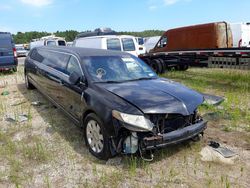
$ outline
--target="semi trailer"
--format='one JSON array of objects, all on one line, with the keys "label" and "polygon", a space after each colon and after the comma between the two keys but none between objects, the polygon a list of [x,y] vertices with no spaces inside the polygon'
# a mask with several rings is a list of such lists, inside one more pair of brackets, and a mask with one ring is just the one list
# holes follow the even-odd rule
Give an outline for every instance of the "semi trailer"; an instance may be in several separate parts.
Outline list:
[{"label": "semi trailer", "polygon": [[250,48],[244,47],[233,47],[233,36],[230,24],[226,22],[217,22],[215,23],[211,23],[171,29],[165,32],[161,37],[157,43],[154,48],[148,53],[138,56],[148,64],[158,73],[162,73],[172,67],[179,70],[187,70],[189,66],[201,66],[235,68],[249,69]]}]

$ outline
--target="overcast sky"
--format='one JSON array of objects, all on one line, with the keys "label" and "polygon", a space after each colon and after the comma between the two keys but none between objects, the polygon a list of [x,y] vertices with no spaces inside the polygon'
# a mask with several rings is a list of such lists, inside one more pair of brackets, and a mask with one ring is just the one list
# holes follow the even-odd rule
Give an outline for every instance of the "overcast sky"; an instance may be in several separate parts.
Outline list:
[{"label": "overcast sky", "polygon": [[182,26],[219,21],[236,22],[250,22],[250,0],[0,0],[0,31],[9,31],[13,33],[19,31],[23,32],[28,31],[43,31],[54,32],[58,30],[62,31],[71,29],[81,31],[88,30],[92,30],[99,27],[110,27],[117,31],[141,31],[151,29],[156,29],[165,30],[171,28]]}]

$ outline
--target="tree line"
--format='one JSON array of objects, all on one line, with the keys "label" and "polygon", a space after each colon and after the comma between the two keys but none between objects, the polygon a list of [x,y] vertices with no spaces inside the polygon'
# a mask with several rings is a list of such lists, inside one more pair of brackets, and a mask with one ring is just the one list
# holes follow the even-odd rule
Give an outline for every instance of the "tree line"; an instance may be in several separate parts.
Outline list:
[{"label": "tree line", "polygon": [[[53,34],[48,32],[42,32],[32,31],[30,32],[17,32],[17,34],[13,34],[13,37],[16,44],[21,44],[28,43],[33,39],[39,38]],[[125,35],[130,35],[138,37],[145,37],[158,36],[162,35],[164,31],[158,30],[144,30],[146,31],[138,32],[132,32],[134,31],[128,32],[118,32],[118,34]],[[53,33],[56,36],[65,38],[66,41],[73,41],[78,33],[80,33],[80,32],[73,30],[67,30],[65,31],[57,31]]]}]

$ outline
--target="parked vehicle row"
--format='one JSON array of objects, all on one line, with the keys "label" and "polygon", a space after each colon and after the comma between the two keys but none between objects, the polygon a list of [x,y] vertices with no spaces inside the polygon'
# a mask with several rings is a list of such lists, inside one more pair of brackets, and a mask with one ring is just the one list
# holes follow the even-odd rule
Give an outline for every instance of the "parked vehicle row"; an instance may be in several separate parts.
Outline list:
[{"label": "parked vehicle row", "polygon": [[93,49],[70,47],[39,47],[32,49],[26,59],[24,68],[26,87],[30,89],[36,88],[67,115],[71,118],[73,122],[82,127],[84,132],[85,142],[91,153],[95,156],[101,159],[107,159],[120,153],[129,154],[139,153],[144,159],[146,152],[172,144],[178,143],[202,135],[207,123],[202,119],[197,111],[198,107],[203,103],[203,96],[200,94],[182,85],[167,79],[160,78],[153,72],[151,68],[138,58],[128,53],[116,51]]}]

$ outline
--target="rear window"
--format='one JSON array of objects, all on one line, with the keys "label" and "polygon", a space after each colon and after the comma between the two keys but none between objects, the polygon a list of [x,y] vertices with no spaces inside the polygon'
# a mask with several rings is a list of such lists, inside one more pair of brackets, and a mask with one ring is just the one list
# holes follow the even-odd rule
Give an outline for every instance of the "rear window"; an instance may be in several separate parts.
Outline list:
[{"label": "rear window", "polygon": [[56,46],[56,41],[47,41],[47,46]]},{"label": "rear window", "polygon": [[16,47],[16,50],[25,50],[24,47]]},{"label": "rear window", "polygon": [[122,40],[123,50],[126,51],[135,51],[135,46],[134,42],[132,38],[123,38]]},{"label": "rear window", "polygon": [[61,40],[59,40],[58,43],[59,46],[66,46],[66,45],[65,41]]},{"label": "rear window", "polygon": [[107,48],[108,50],[112,50],[121,51],[121,47],[120,40],[118,39],[107,39]]},{"label": "rear window", "polygon": [[5,48],[12,48],[12,36],[9,34],[0,34],[0,47]]}]

